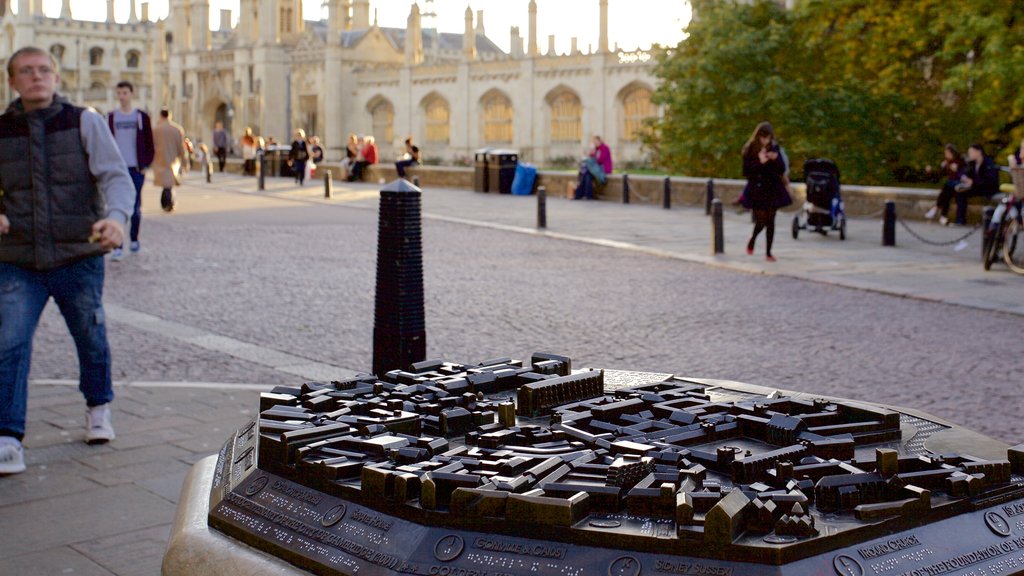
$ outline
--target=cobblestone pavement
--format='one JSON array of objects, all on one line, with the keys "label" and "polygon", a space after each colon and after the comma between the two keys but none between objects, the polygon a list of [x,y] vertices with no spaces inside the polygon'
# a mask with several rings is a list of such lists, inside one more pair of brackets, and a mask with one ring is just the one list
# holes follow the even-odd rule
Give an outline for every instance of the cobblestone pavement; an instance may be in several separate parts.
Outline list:
[{"label": "cobblestone pavement", "polygon": [[[24,567],[47,567],[40,573],[155,574],[182,478],[190,463],[217,450],[228,430],[243,423],[256,406],[256,392],[229,387],[164,387],[159,383],[296,384],[313,368],[286,368],[306,360],[318,371],[335,367],[339,375],[370,368],[376,236],[372,189],[342,188],[333,206],[186,184],[179,192],[179,210],[161,214],[153,187],[146,187],[142,253],[108,265],[106,300],[111,309],[109,329],[119,389],[115,412],[120,437],[111,446],[96,448],[79,444],[82,404],[74,387],[57,382],[32,386],[26,475],[0,480],[0,533],[19,536],[0,538],[0,573],[25,574]],[[791,278],[743,273],[649,254],[428,218],[424,223],[425,265],[429,356],[465,361],[544,350],[570,355],[578,364],[728,379],[915,407],[1013,444],[1024,439],[1017,359],[1024,320],[1015,315],[898,297]],[[31,377],[36,381],[77,379],[75,352],[58,313],[50,306],[38,329]]]}]

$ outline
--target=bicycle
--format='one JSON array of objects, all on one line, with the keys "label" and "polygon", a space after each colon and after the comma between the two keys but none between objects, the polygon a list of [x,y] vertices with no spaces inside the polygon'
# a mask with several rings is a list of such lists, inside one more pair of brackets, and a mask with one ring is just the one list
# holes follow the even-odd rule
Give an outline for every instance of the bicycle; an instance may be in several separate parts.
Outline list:
[{"label": "bicycle", "polygon": [[985,271],[990,270],[993,263],[1001,258],[1013,272],[1024,275],[1024,211],[1022,205],[1024,198],[1024,169],[1013,169],[1013,174],[1016,194],[1005,197],[994,212],[991,223],[985,233],[983,248],[983,262]]}]

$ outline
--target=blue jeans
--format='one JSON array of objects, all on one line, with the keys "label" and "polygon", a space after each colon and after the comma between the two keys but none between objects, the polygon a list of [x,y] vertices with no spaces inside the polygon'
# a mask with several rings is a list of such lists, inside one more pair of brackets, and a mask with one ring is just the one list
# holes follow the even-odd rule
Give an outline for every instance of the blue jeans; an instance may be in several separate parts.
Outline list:
[{"label": "blue jeans", "polygon": [[89,407],[104,404],[113,400],[110,351],[106,334],[104,310],[102,306],[102,291],[104,280],[104,261],[102,256],[95,256],[49,271],[35,271],[0,262],[0,436],[24,437],[28,384],[33,337],[41,314],[50,297],[57,303],[76,345],[79,360],[80,382],[79,388]]},{"label": "blue jeans", "polygon": [[141,221],[141,192],[145,179],[145,174],[130,166],[129,172],[136,191],[134,209],[130,219],[130,240],[134,242],[138,240]]}]

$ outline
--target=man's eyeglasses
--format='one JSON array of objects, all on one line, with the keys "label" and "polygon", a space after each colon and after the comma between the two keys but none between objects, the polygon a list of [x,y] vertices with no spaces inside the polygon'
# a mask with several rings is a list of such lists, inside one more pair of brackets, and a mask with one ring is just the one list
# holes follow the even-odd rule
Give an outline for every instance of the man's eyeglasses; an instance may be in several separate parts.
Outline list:
[{"label": "man's eyeglasses", "polygon": [[15,70],[15,72],[18,76],[27,77],[31,77],[37,74],[41,76],[49,76],[54,74],[55,70],[48,66],[41,66],[37,67],[25,66],[26,67],[21,67]]}]

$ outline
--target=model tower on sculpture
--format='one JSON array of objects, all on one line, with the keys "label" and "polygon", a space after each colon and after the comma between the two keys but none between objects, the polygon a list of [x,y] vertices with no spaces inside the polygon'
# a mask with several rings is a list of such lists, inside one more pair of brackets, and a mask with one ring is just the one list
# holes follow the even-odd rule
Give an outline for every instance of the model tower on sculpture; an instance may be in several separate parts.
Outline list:
[{"label": "model tower on sculpture", "polygon": [[373,371],[377,374],[383,374],[391,370],[402,368],[425,359],[426,350],[421,225],[421,190],[403,179],[399,179],[387,185],[380,193],[377,272],[374,329]]}]

